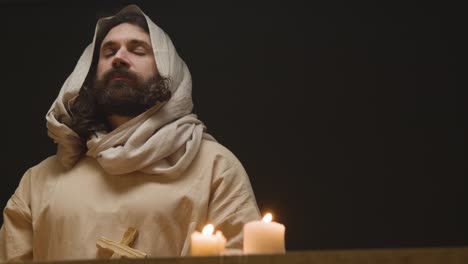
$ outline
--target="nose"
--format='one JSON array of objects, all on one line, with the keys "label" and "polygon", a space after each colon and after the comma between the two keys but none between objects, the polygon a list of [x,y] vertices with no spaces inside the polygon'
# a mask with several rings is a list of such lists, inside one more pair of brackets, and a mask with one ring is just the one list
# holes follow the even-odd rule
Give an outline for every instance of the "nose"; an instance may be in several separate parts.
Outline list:
[{"label": "nose", "polygon": [[128,68],[130,64],[128,58],[127,58],[124,50],[122,49],[121,49],[117,51],[117,52],[114,56],[112,63],[112,66],[115,68],[124,66],[124,67]]}]

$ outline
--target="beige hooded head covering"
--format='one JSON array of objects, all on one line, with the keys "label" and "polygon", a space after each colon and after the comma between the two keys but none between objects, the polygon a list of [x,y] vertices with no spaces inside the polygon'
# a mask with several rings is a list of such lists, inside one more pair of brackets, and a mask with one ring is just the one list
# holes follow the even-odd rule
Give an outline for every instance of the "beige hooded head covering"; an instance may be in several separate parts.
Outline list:
[{"label": "beige hooded head covering", "polygon": [[[214,140],[211,136],[205,133],[205,128],[201,121],[192,113],[193,104],[191,94],[192,82],[190,73],[187,66],[177,53],[172,42],[165,32],[155,24],[134,4],[121,9],[120,13],[134,12],[141,13],[146,19],[158,70],[161,76],[170,78],[170,89],[172,93],[170,100],[162,104],[158,104],[110,132],[96,133],[87,143],[88,150],[87,155],[95,158],[109,174],[122,174],[137,171],[153,174],[165,174],[176,175],[190,164],[197,153],[203,138]],[[98,21],[93,42],[87,47],[81,56],[74,70],[64,83],[57,98],[46,115],[48,134],[58,145],[57,155],[60,162],[65,168],[71,168],[82,156],[86,148],[82,143],[78,134],[67,126],[72,121],[67,107],[77,95],[84,82],[92,63],[93,51],[97,33],[110,18],[103,18]]]}]

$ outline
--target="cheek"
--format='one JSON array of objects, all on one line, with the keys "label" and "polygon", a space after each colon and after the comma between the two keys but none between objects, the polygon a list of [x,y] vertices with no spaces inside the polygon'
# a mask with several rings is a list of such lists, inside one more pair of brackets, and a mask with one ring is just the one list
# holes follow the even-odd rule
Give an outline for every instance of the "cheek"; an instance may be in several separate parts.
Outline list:
[{"label": "cheek", "polygon": [[101,77],[106,71],[105,67],[102,63],[98,63],[96,71],[96,77],[99,79],[101,79]]},{"label": "cheek", "polygon": [[157,73],[157,69],[156,65],[154,61],[149,60],[147,61],[141,62],[140,65],[139,72],[146,78],[153,77],[155,73],[156,75]]},{"label": "cheek", "polygon": [[151,76],[153,76],[155,74],[159,74],[158,71],[155,60],[153,59],[152,59],[149,64],[148,70],[150,71]]}]

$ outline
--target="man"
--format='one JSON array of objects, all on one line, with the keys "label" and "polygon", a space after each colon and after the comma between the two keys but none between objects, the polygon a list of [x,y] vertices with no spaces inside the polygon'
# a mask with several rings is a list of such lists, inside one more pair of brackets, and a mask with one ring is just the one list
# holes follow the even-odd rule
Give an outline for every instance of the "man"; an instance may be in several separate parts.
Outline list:
[{"label": "man", "polygon": [[149,256],[174,256],[190,254],[190,234],[210,222],[227,237],[227,248],[242,249],[242,227],[246,222],[260,218],[259,213],[247,174],[235,156],[204,132],[205,128],[192,112],[191,77],[187,66],[179,56],[168,36],[134,5],[125,8],[114,17],[99,20],[93,43],[87,47],[46,116],[49,134],[58,145],[58,153],[28,170],[4,210],[4,223],[0,231],[0,261],[25,260],[37,261],[94,258],[102,255],[95,242],[102,236],[118,242],[129,227],[135,227],[140,233],[131,246]]}]

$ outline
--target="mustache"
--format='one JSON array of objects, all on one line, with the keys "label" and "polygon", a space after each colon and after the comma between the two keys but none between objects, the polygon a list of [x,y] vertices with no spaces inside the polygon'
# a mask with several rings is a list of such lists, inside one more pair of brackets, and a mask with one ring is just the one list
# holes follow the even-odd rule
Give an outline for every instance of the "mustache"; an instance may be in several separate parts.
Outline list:
[{"label": "mustache", "polygon": [[104,73],[102,79],[102,81],[106,84],[108,84],[112,78],[117,77],[123,77],[132,81],[137,81],[139,78],[137,74],[129,70],[128,68],[124,67],[114,67],[116,68],[112,68]]}]

